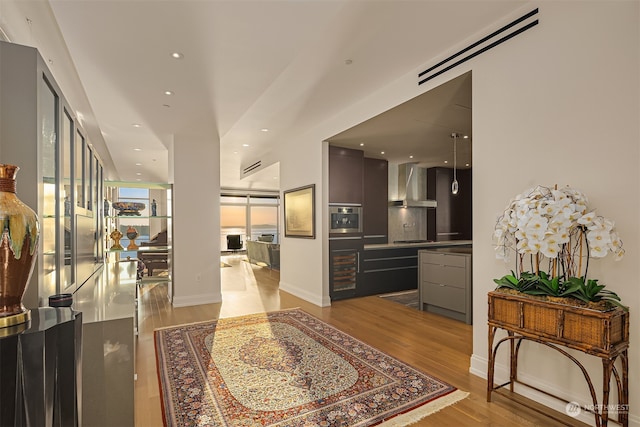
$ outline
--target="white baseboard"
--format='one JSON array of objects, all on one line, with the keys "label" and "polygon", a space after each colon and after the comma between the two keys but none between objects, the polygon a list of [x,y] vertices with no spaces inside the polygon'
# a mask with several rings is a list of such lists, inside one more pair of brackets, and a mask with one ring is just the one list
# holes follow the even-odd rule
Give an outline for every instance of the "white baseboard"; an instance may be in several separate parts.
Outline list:
[{"label": "white baseboard", "polygon": [[279,281],[279,288],[284,291],[313,304],[322,307],[326,307],[331,305],[330,297],[324,297],[308,292],[297,287],[282,281]]},{"label": "white baseboard", "polygon": [[199,305],[206,304],[218,303],[222,302],[222,295],[218,292],[219,293],[204,294],[181,297],[174,294],[172,303],[173,307],[182,307]]},{"label": "white baseboard", "polygon": [[[537,402],[554,410],[563,414],[567,414],[567,404],[564,402],[525,386],[521,384],[515,384],[514,390],[517,394]],[[572,401],[571,392],[540,380],[536,377],[526,373],[518,372],[518,377],[521,381],[558,396],[562,397],[568,401]],[[469,371],[472,374],[480,377],[486,379],[488,370],[488,359],[473,354],[471,358],[471,365]],[[509,366],[504,364],[496,363],[494,369],[494,384],[501,384],[509,381]],[[595,426],[595,419],[593,414],[586,411],[582,411],[574,417],[578,420],[590,425]],[[640,427],[640,416],[629,413],[629,427]],[[578,402],[584,405],[590,404],[592,402]]]}]

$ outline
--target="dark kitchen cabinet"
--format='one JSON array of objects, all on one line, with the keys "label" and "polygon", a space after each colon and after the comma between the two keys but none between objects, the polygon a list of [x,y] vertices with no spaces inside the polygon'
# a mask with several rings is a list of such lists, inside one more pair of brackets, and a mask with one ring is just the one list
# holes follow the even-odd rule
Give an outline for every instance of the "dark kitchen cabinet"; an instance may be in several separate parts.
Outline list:
[{"label": "dark kitchen cabinet", "polygon": [[387,243],[388,238],[388,162],[382,159],[364,158],[363,191],[363,229],[365,244],[374,244]]},{"label": "dark kitchen cabinet", "polygon": [[360,259],[362,253],[364,249],[363,240],[359,237],[338,237],[329,239],[329,245],[330,265],[329,271],[330,293],[330,297],[332,301],[356,296],[358,288],[358,284],[361,280]]},{"label": "dark kitchen cabinet", "polygon": [[353,204],[362,205],[363,201],[363,183],[364,155],[363,151],[339,147],[329,146],[329,203],[334,204]]},{"label": "dark kitchen cabinet", "polygon": [[395,292],[412,289],[416,289],[418,277],[418,255],[419,247],[400,248],[368,249],[364,251],[362,263],[363,281],[357,292],[357,296],[364,296]]},{"label": "dark kitchen cabinet", "polygon": [[453,169],[437,167],[427,169],[427,198],[437,200],[437,208],[427,210],[427,239],[435,241],[462,240],[472,240],[472,188],[471,169],[457,169],[457,179],[459,183],[459,191],[457,195],[451,194],[451,184],[453,180]]}]

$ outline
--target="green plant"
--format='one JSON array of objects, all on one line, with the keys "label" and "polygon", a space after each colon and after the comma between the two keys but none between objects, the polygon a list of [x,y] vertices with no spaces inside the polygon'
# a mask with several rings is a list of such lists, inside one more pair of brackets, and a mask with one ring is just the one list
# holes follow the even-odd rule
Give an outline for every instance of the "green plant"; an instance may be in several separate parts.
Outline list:
[{"label": "green plant", "polygon": [[626,309],[629,309],[620,303],[620,298],[615,292],[604,289],[606,285],[599,285],[597,279],[589,279],[585,281],[584,275],[583,277],[572,277],[567,280],[577,289],[571,293],[571,296],[585,302],[591,302],[606,301]]},{"label": "green plant", "polygon": [[516,275],[512,270],[510,275],[506,275],[499,279],[494,279],[494,283],[498,284],[498,288],[504,287],[512,289],[520,292],[529,294],[536,289],[537,280],[537,276],[531,273],[526,272],[522,272],[519,278]]},{"label": "green plant", "polygon": [[494,282],[499,285],[498,288],[503,287],[509,288],[530,295],[539,295],[561,297],[569,296],[578,290],[579,286],[578,284],[566,281],[561,281],[561,277],[557,276],[552,278],[544,271],[540,271],[539,275],[529,272],[522,272],[519,279],[512,270],[510,275],[506,275],[499,279],[494,279]]},{"label": "green plant", "polygon": [[573,298],[587,303],[591,302],[596,303],[603,301],[608,302],[628,310],[628,308],[621,304],[619,296],[614,292],[609,290],[605,290],[605,285],[599,285],[597,279],[590,279],[585,281],[585,277],[571,277],[563,281],[561,276],[551,277],[543,271],[540,271],[539,275],[529,272],[522,272],[518,278],[512,270],[510,275],[506,275],[499,279],[494,279],[494,282],[498,285],[497,288],[508,288],[529,295]]},{"label": "green plant", "polygon": [[552,278],[549,277],[546,272],[540,270],[539,276],[538,287],[539,295],[545,295],[557,297],[566,297],[571,295],[578,290],[578,285],[569,281],[561,281],[561,276],[556,276]]}]

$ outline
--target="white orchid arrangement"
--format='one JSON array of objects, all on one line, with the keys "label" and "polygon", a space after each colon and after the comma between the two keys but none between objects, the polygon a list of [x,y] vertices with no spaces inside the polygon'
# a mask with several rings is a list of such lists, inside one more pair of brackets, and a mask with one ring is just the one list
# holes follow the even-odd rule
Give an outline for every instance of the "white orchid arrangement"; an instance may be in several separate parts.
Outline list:
[{"label": "white orchid arrangement", "polygon": [[[619,300],[618,296],[609,291],[603,291],[604,285],[598,285],[596,280],[586,280],[590,258],[601,258],[612,252],[616,260],[620,260],[624,255],[623,243],[615,230],[613,221],[596,214],[595,210],[589,208],[586,196],[580,191],[567,187],[556,189],[539,186],[516,196],[509,204],[496,223],[493,237],[497,258],[509,261],[512,253],[517,254],[516,267],[517,274],[513,273],[495,281],[502,287],[508,287],[535,295],[572,296],[585,300],[609,299],[612,294],[614,300]],[[530,261],[530,271],[525,270],[526,261]]]}]

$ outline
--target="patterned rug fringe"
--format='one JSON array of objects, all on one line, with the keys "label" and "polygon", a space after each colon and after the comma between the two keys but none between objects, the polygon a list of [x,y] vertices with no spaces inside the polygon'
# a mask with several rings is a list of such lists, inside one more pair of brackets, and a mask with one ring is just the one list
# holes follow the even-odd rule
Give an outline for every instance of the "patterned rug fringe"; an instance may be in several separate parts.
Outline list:
[{"label": "patterned rug fringe", "polygon": [[459,390],[457,390],[447,395],[427,403],[415,409],[403,414],[401,414],[379,424],[378,427],[402,427],[412,425],[419,422],[426,417],[462,400],[466,398],[470,393]]}]

